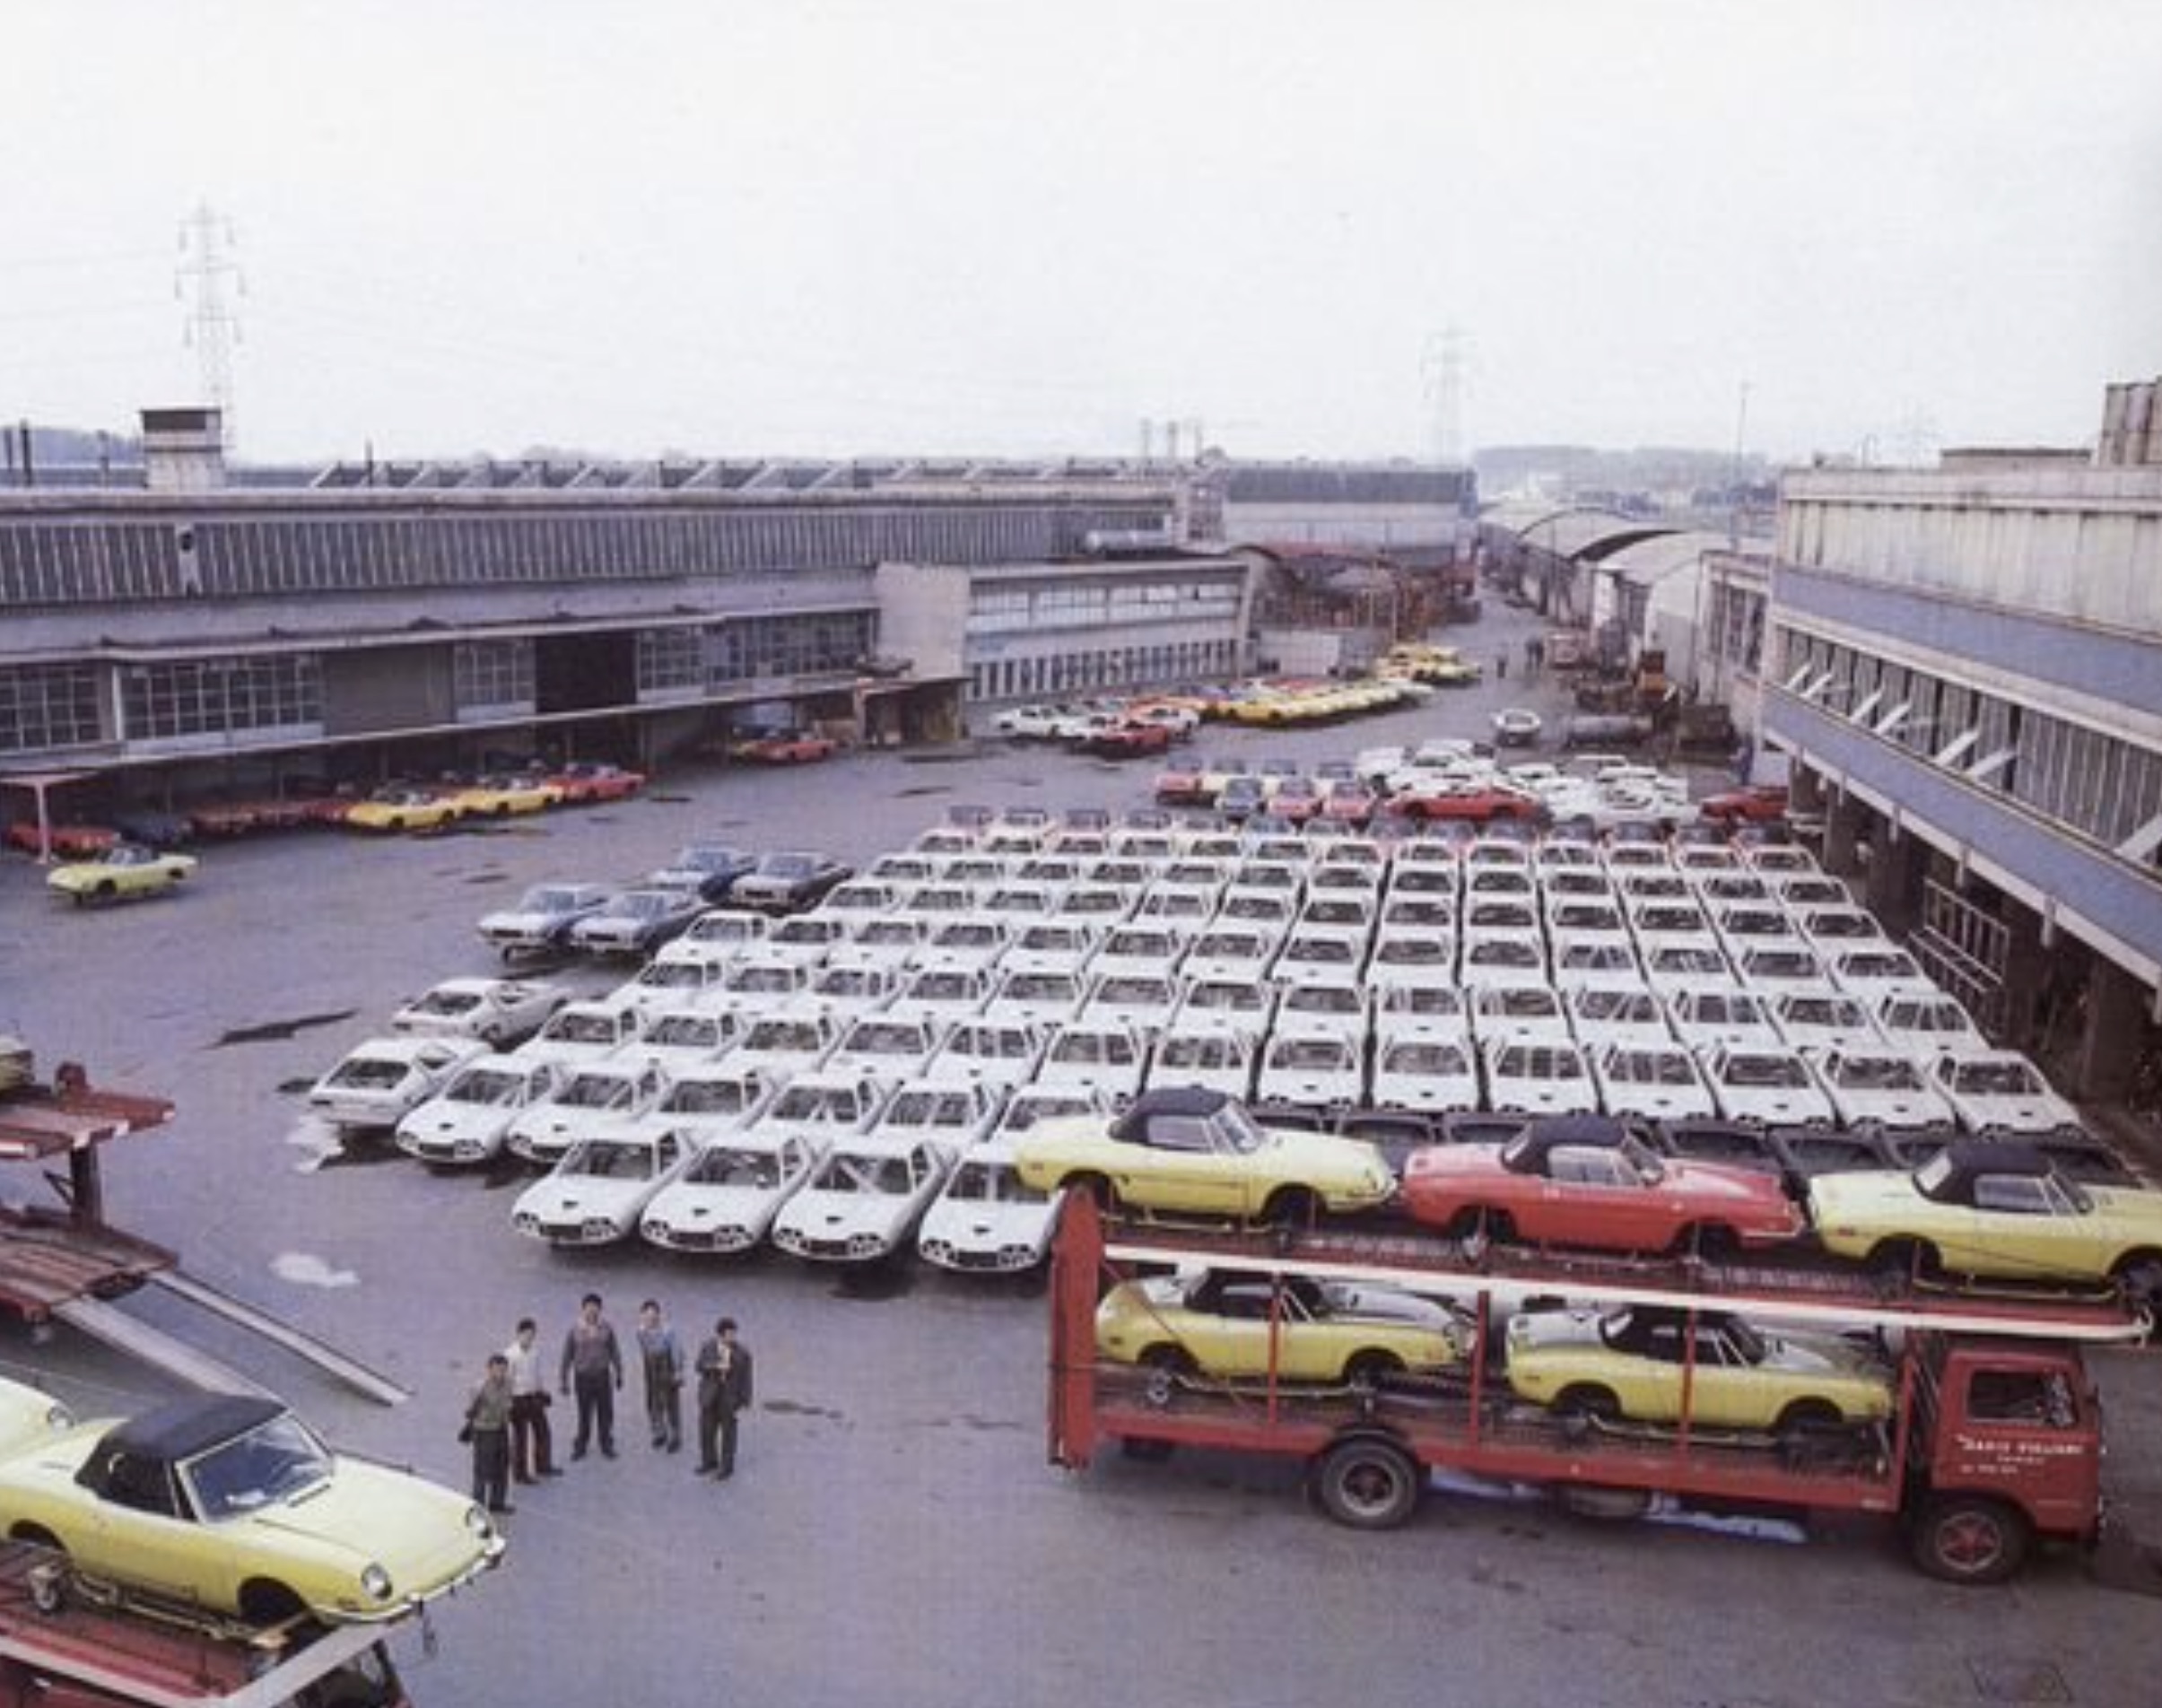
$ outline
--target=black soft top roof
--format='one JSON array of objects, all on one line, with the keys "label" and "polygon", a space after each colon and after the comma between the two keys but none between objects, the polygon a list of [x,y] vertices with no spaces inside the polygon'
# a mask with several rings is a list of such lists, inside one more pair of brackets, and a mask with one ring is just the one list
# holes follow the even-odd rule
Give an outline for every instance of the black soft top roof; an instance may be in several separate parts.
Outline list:
[{"label": "black soft top roof", "polygon": [[1566,1115],[1534,1120],[1519,1137],[1508,1143],[1511,1167],[1520,1170],[1538,1170],[1549,1152],[1558,1146],[1576,1146],[1608,1148],[1618,1147],[1632,1132],[1621,1120],[1600,1115]]},{"label": "black soft top roof", "polygon": [[1139,1130],[1155,1115],[1167,1115],[1202,1118],[1215,1115],[1232,1099],[1223,1091],[1192,1086],[1176,1086],[1147,1090],[1136,1098],[1115,1125],[1115,1131],[1129,1133]]},{"label": "black soft top roof", "polygon": [[2045,1177],[2055,1172],[2049,1155],[2035,1146],[2014,1141],[1964,1139],[1947,1145],[1943,1155],[1949,1167],[1941,1187],[1933,1196],[1943,1201],[1964,1202],[1971,1199],[1975,1178],[1983,1174]]},{"label": "black soft top roof", "polygon": [[170,1461],[181,1460],[242,1434],[284,1413],[287,1408],[278,1401],[260,1397],[225,1395],[196,1395],[171,1400],[116,1425],[102,1440],[101,1450],[123,1451],[136,1457]]}]

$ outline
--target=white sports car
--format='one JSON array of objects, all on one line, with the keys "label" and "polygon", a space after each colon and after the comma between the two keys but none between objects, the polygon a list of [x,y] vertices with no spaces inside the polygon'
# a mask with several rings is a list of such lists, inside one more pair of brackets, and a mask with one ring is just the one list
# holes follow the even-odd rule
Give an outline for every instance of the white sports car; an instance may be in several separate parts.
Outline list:
[{"label": "white sports car", "polygon": [[1714,1099],[1692,1054],[1675,1042],[1613,1044],[1593,1056],[1593,1073],[1606,1113],[1620,1119],[1669,1120],[1712,1117],[1717,1113]]},{"label": "white sports car", "polygon": [[1914,1059],[1896,1046],[1826,1050],[1810,1059],[1842,1123],[1849,1128],[1872,1126],[1896,1128],[1950,1127],[1957,1121],[1952,1108],[1931,1085]]},{"label": "white sports car", "polygon": [[1801,1054],[1783,1045],[1721,1044],[1705,1049],[1699,1060],[1722,1119],[1786,1127],[1831,1127],[1836,1122],[1834,1105]]},{"label": "white sports car", "polygon": [[805,1259],[824,1262],[864,1263],[884,1258],[910,1238],[954,1167],[954,1155],[942,1146],[914,1139],[874,1137],[868,1134],[839,1141],[818,1165],[808,1183],[788,1200],[775,1219],[771,1236],[776,1247]]},{"label": "white sports car", "polygon": [[980,1145],[964,1155],[924,1216],[918,1237],[918,1250],[926,1259],[941,1268],[960,1272],[1016,1273],[1037,1267],[1045,1257],[1064,1198],[1063,1190],[1046,1193],[1022,1181],[1014,1168],[1011,1141],[996,1137]]},{"label": "white sports car", "polygon": [[579,1064],[564,1073],[551,1094],[529,1106],[509,1128],[505,1139],[511,1153],[533,1162],[551,1166],[579,1139],[594,1131],[615,1131],[652,1108],[668,1089],[667,1075],[651,1063],[623,1058]]},{"label": "white sports car", "polygon": [[1366,1102],[1363,1044],[1334,1033],[1278,1033],[1266,1045],[1255,1077],[1255,1101],[1263,1105],[1282,1104],[1317,1109],[1349,1109]]},{"label": "white sports car", "polygon": [[698,1147],[687,1167],[645,1207],[639,1231],[647,1242],[675,1250],[731,1253],[750,1250],[764,1239],[782,1205],[807,1181],[823,1153],[823,1146],[800,1133],[753,1131],[716,1137]]},{"label": "white sports car", "polygon": [[1961,1125],[1975,1133],[2041,1134],[2079,1126],[2077,1110],[2053,1091],[2033,1063],[2018,1050],[1988,1050],[1940,1053],[1930,1068],[1933,1085],[1953,1109]]},{"label": "white sports car", "polygon": [[458,1068],[477,1056],[489,1053],[488,1046],[476,1038],[405,1035],[371,1040],[355,1048],[312,1086],[307,1098],[316,1115],[335,1126],[357,1128],[394,1128],[403,1118],[438,1092]]},{"label": "white sports car", "polygon": [[444,980],[395,1011],[389,1023],[393,1031],[408,1034],[476,1038],[500,1049],[508,1048],[537,1033],[556,1010],[570,999],[569,993],[554,984],[526,980],[484,978],[457,978]]},{"label": "white sports car", "polygon": [[514,1055],[478,1058],[459,1068],[435,1095],[411,1111],[398,1121],[394,1137],[398,1148],[423,1162],[440,1164],[469,1164],[485,1162],[501,1153],[510,1127],[527,1107],[551,1094],[562,1070],[547,1063]]},{"label": "white sports car", "polygon": [[1467,1040],[1438,1033],[1406,1032],[1375,1038],[1370,1100],[1375,1108],[1434,1113],[1475,1110],[1480,1106],[1480,1086],[1476,1059]]},{"label": "white sports car", "polygon": [[634,1230],[649,1203],[681,1174],[696,1152],[672,1130],[641,1133],[627,1131],[577,1141],[567,1149],[550,1174],[526,1190],[513,1207],[512,1225],[518,1232],[555,1245],[594,1245],[623,1240]]}]

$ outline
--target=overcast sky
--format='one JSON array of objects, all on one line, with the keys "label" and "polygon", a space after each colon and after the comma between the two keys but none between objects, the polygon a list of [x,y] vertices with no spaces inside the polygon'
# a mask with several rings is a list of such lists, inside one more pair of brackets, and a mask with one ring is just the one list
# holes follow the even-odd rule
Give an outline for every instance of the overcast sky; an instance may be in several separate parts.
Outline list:
[{"label": "overcast sky", "polygon": [[232,370],[240,449],[255,459],[518,451],[543,444],[624,454],[1134,451],[1143,418],[1194,420],[1234,455],[1433,456],[1442,444],[1441,334],[1461,331],[1464,443],[1690,444],[1783,457],[2093,439],[2106,381],[2162,375],[2162,4],[2131,0],[4,0],[0,69],[11,154],[0,193],[0,419],[127,430],[139,405],[200,398],[176,276],[182,218],[205,202],[231,223],[244,287]]}]

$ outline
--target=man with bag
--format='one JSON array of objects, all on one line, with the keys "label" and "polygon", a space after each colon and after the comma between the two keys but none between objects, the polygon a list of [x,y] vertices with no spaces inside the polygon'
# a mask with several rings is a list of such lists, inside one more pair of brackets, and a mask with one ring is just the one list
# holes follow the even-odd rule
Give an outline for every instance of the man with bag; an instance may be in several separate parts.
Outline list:
[{"label": "man with bag", "polygon": [[484,1377],[468,1401],[458,1439],[471,1443],[473,1457],[472,1498],[494,1514],[504,1515],[514,1512],[508,1500],[508,1478],[510,1462],[509,1432],[512,1399],[509,1358],[502,1353],[490,1355]]},{"label": "man with bag", "polygon": [[701,1454],[696,1474],[725,1479],[733,1476],[737,1445],[738,1415],[753,1404],[753,1366],[750,1350],[737,1340],[737,1321],[725,1316],[719,1320],[714,1335],[701,1345],[694,1364],[699,1376],[699,1441]]}]

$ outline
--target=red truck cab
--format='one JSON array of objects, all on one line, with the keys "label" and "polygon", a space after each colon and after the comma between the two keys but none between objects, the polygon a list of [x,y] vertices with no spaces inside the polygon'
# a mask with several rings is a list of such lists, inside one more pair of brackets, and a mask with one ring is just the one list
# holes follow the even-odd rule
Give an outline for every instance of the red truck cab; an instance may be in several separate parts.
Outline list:
[{"label": "red truck cab", "polygon": [[2096,1538],[2101,1513],[2102,1416],[2098,1398],[2075,1346],[2048,1342],[1963,1338],[1926,1342],[1917,1366],[1916,1435],[1910,1455],[1910,1543],[1917,1564],[1932,1575],[1959,1582],[1992,1583],[2014,1575],[2037,1537],[2088,1543]]}]

